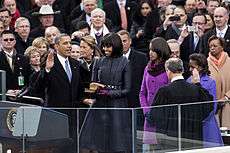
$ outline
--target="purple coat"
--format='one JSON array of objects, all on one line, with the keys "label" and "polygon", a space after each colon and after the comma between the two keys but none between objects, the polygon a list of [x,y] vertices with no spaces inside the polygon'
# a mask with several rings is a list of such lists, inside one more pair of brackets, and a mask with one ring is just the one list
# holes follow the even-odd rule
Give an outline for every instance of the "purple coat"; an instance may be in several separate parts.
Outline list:
[{"label": "purple coat", "polygon": [[[145,67],[142,83],[140,93],[139,95],[140,101],[141,106],[143,109],[144,114],[150,111],[150,107],[152,104],[154,97],[157,92],[159,88],[169,83],[168,78],[166,72],[160,74],[156,76],[153,76],[148,73],[148,66]],[[155,129],[155,127],[149,125],[145,119],[144,127],[144,131],[143,142],[146,144],[156,144]]]},{"label": "purple coat", "polygon": [[[214,109],[204,121],[203,119],[203,138],[204,144],[203,142],[204,147],[212,147],[221,146],[223,145],[223,141],[221,135],[218,124],[217,123],[215,116],[215,113],[217,108],[217,104],[218,103],[214,102]],[[213,97],[214,101],[217,99],[216,96],[216,82],[212,78],[207,75],[203,75],[200,79],[200,83],[202,87],[206,89]],[[191,83],[191,78],[192,77],[188,78],[187,82]]]}]

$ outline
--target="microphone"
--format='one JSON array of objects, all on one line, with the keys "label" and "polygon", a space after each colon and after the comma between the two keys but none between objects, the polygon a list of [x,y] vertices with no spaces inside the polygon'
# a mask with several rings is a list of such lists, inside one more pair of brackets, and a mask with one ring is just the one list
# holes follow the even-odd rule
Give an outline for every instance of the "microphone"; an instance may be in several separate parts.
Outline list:
[{"label": "microphone", "polygon": [[16,98],[21,98],[25,95],[31,90],[31,86],[27,86],[29,87],[24,88],[17,94]]}]

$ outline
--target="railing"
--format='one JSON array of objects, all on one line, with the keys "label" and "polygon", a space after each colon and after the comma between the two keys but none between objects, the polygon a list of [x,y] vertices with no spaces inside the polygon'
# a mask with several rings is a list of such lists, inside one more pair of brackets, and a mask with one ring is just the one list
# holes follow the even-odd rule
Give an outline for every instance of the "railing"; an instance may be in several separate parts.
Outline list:
[{"label": "railing", "polygon": [[[0,134],[0,139],[3,146],[3,152],[8,149],[26,152],[24,151],[40,150],[43,152],[53,150],[53,152],[65,151],[66,152],[76,150],[73,152],[82,152],[88,150],[107,151],[111,150],[130,151],[134,153],[158,151],[165,152],[206,148],[211,147],[224,146],[221,141],[210,139],[203,140],[204,133],[200,132],[208,125],[213,127],[213,133],[220,134],[220,131],[215,129],[215,124],[210,116],[214,117],[214,112],[209,111],[208,107],[212,106],[213,102],[205,102],[193,104],[171,105],[152,107],[147,108],[152,112],[147,115],[142,115],[142,108],[133,109],[127,108],[84,108],[78,109],[62,108],[47,108],[19,103],[3,101],[0,104],[0,117],[1,121]],[[148,122],[146,117],[149,117]]]},{"label": "railing", "polygon": [[[214,105],[218,102],[199,102],[187,104],[179,104],[149,107],[143,108],[114,108],[108,103],[106,108],[95,107],[95,105],[85,108],[47,108],[34,105],[25,104],[20,101],[16,102],[9,101],[5,101],[5,97],[10,95],[5,94],[5,85],[3,80],[1,86],[0,119],[0,151],[4,153],[9,152],[39,152],[46,153],[50,152],[57,153],[61,152],[82,153],[93,151],[101,152],[122,151],[135,153],[164,152],[180,151],[198,149],[203,149],[213,147],[224,150],[221,146],[226,146],[230,144],[229,128],[222,128],[222,138],[221,136],[218,124],[215,116]],[[26,99],[37,100],[42,103],[42,99],[34,97],[23,96]],[[0,72],[1,78],[5,79],[5,74]],[[222,101],[225,105],[229,105],[229,101]],[[142,111],[145,110],[145,115]]]}]

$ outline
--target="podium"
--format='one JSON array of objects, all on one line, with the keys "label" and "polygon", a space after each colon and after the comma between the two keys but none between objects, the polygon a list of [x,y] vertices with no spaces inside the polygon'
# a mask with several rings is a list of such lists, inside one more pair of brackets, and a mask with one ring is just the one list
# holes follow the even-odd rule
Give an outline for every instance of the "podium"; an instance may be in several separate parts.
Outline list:
[{"label": "podium", "polygon": [[34,150],[44,149],[41,152],[47,152],[44,150],[48,149],[50,153],[51,148],[57,148],[61,146],[68,145],[71,140],[69,134],[69,125],[68,116],[59,112],[38,106],[19,103],[6,101],[0,101],[0,141],[3,145],[3,151],[5,145],[5,149],[10,148],[14,148],[12,153],[15,152],[22,151],[23,146],[26,146],[24,150],[29,150],[33,152],[38,152]]}]

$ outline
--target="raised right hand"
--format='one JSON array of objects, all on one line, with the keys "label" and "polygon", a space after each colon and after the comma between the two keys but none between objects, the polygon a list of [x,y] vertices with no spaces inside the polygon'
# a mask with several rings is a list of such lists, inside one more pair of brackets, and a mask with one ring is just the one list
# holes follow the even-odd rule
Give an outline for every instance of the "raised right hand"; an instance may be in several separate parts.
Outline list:
[{"label": "raised right hand", "polygon": [[54,64],[54,55],[53,54],[55,53],[51,52],[48,54],[48,56],[46,62],[46,68],[45,66],[46,70],[50,71]]}]

